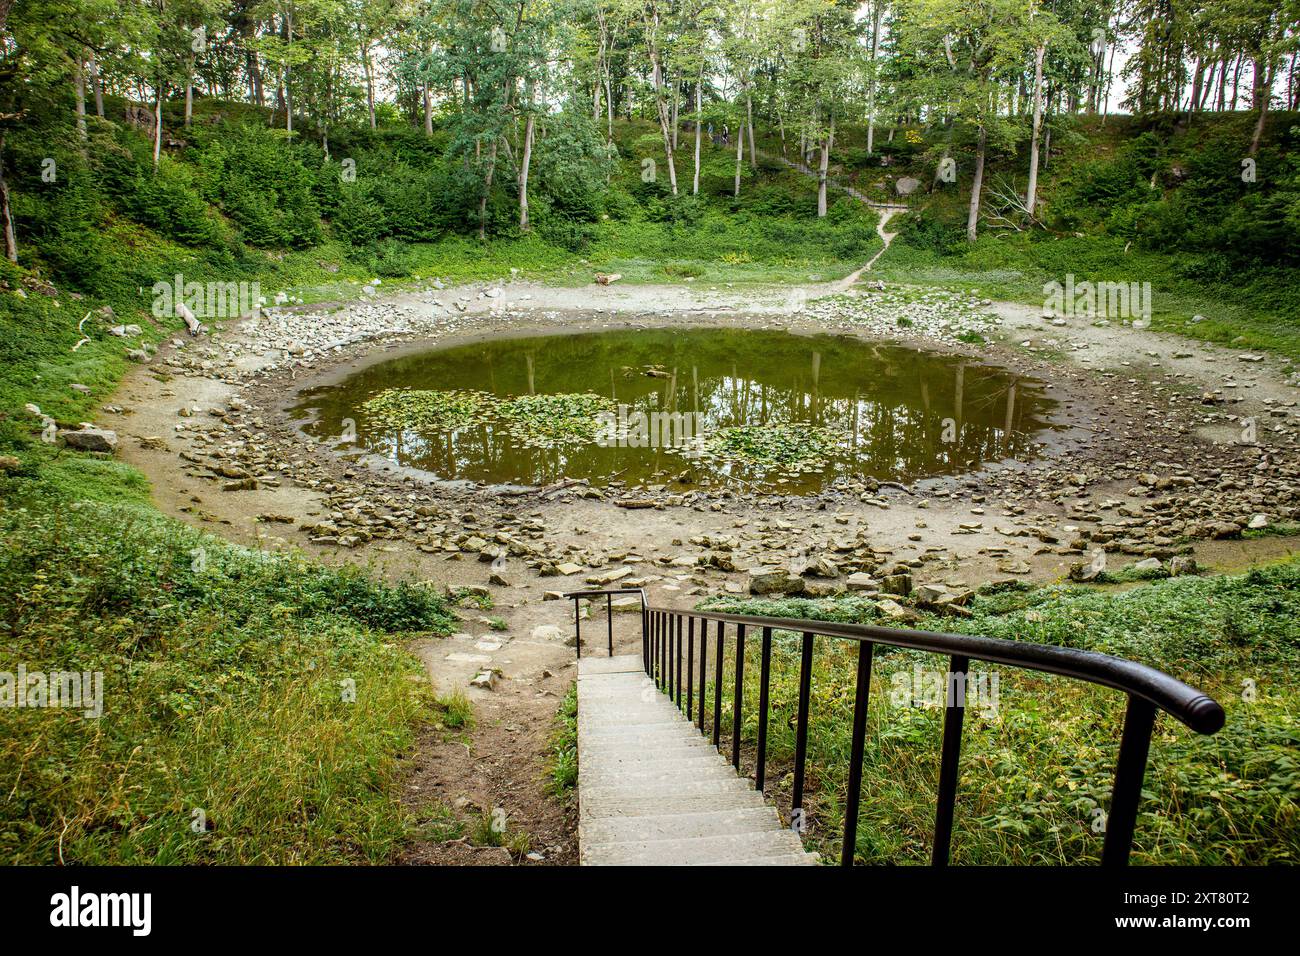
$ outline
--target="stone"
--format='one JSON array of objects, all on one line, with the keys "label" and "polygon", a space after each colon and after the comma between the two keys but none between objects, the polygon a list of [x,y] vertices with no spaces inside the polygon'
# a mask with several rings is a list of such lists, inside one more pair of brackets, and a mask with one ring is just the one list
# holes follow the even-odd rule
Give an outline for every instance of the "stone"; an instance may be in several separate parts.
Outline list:
[{"label": "stone", "polygon": [[1195,558],[1189,555],[1180,555],[1172,558],[1169,563],[1169,569],[1171,576],[1175,576],[1194,575],[1198,573],[1198,566]]},{"label": "stone", "polygon": [[58,432],[58,437],[62,439],[68,447],[84,451],[108,453],[112,453],[117,447],[118,439],[115,432],[107,429],[89,428],[83,428],[79,430],[62,430]]},{"label": "stone", "polygon": [[912,590],[912,578],[910,574],[904,573],[897,573],[883,577],[880,589],[887,593],[899,596],[908,596]]},{"label": "stone", "polygon": [[564,635],[562,631],[558,626],[552,625],[539,625],[532,630],[531,635],[532,640],[537,641],[551,642],[564,640]]},{"label": "stone", "polygon": [[560,575],[569,576],[578,573],[582,570],[582,566],[569,562],[556,565],[556,569]]},{"label": "stone", "polygon": [[846,579],[846,587],[850,590],[872,590],[879,589],[880,583],[868,573],[864,572],[855,572]]},{"label": "stone", "polygon": [[954,596],[943,586],[934,584],[921,584],[914,589],[913,596],[917,603],[924,605],[936,605],[946,598],[951,601]]},{"label": "stone", "polygon": [[1152,557],[1135,562],[1133,566],[1135,570],[1143,571],[1158,570],[1163,566],[1158,558]]},{"label": "stone", "polygon": [[913,177],[902,177],[895,182],[895,191],[900,196],[910,196],[921,184],[919,180]]},{"label": "stone", "polygon": [[915,613],[904,607],[892,599],[883,599],[877,602],[876,606],[885,617],[897,620],[910,620],[916,617]]},{"label": "stone", "polygon": [[501,587],[512,587],[511,583],[503,576],[497,572],[492,572],[489,576],[489,583]]},{"label": "stone", "polygon": [[838,564],[827,555],[822,555],[811,561],[803,574],[826,578],[835,578],[840,574]]},{"label": "stone", "polygon": [[487,690],[493,690],[495,685],[496,675],[493,670],[489,669],[479,673],[469,681],[469,686]]},{"label": "stone", "polygon": [[804,590],[804,582],[802,578],[791,574],[784,568],[767,567],[758,569],[750,573],[748,585],[749,593],[759,595],[777,593],[783,594],[798,593]]},{"label": "stone", "polygon": [[4,455],[0,457],[0,472],[7,473],[11,473],[17,471],[21,468],[22,464],[18,458],[12,456]]},{"label": "stone", "polygon": [[1268,527],[1270,523],[1269,515],[1258,513],[1251,516],[1246,527],[1253,530],[1260,530]]}]

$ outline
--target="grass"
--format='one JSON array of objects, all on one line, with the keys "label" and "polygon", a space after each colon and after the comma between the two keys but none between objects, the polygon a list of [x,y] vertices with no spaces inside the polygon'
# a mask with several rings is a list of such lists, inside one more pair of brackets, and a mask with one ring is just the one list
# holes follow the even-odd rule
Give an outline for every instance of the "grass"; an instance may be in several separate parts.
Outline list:
[{"label": "grass", "polygon": [[[150,507],[144,476],[110,457],[75,453],[41,440],[41,419],[24,408],[30,402],[62,424],[93,419],[125,367],[124,344],[106,328],[136,317],[100,318],[100,301],[36,292],[0,295],[0,516],[0,670],[102,672],[104,714],[91,719],[72,709],[0,707],[0,859],[7,864],[294,864],[385,862],[409,836],[413,822],[397,801],[402,758],[434,708],[419,662],[401,647],[406,632],[448,633],[454,621],[441,597],[413,584],[380,585],[356,568],[328,569],[295,555],[273,556],[230,545],[161,516]],[[171,331],[142,316],[146,341]],[[23,275],[5,263],[2,277],[16,289]],[[445,712],[466,720],[456,701]]]},{"label": "grass", "polygon": [[[1291,679],[1300,654],[1300,562],[1289,562],[1235,576],[1171,579],[1108,594],[1070,587],[1001,589],[976,598],[971,619],[924,617],[916,626],[1098,650],[1161,668],[1216,696],[1227,710],[1227,725],[1213,737],[1198,736],[1166,716],[1157,721],[1132,860],[1140,864],[1242,865],[1292,863],[1300,859],[1300,775],[1295,756],[1300,739],[1300,696]],[[1103,836],[1093,825],[1108,805],[1124,707],[1121,694],[1066,679],[1000,668],[996,713],[968,707],[952,853],[954,863],[1004,865],[1097,863]],[[943,708],[911,705],[912,668],[944,671],[946,660],[933,655],[880,647],[874,663],[857,853],[859,862],[923,864],[929,860]],[[810,841],[830,859],[837,859],[843,816],[856,657],[846,642],[816,640],[808,760]],[[777,632],[774,643],[768,775],[788,805],[799,651],[797,635]],[[841,620],[877,621],[871,601],[717,600],[711,609]],[[753,746],[757,717],[752,702],[745,709],[742,740]],[[746,701],[757,701],[757,659],[746,664]],[[724,680],[724,727],[732,727],[730,666]]]},{"label": "grass", "polygon": [[441,723],[444,728],[470,730],[474,725],[474,717],[472,704],[461,689],[457,688],[447,694],[438,696],[433,703],[441,714]]},{"label": "grass", "polygon": [[[79,503],[62,510],[12,509],[0,521],[0,656],[6,668],[103,672],[104,716],[92,720],[65,709],[0,709],[0,859],[17,864],[331,863],[386,860],[404,837],[407,821],[393,796],[401,776],[399,757],[413,746],[416,730],[429,712],[430,694],[418,664],[393,637],[408,631],[448,632],[451,621],[440,598],[421,587],[377,585],[357,569],[331,570],[294,556],[273,556],[229,545],[138,507]],[[207,823],[199,833],[190,828],[196,814]]]},{"label": "grass", "polygon": [[1123,240],[1101,236],[1035,241],[1026,235],[985,235],[967,249],[944,255],[912,245],[900,236],[873,267],[872,276],[888,282],[899,282],[975,293],[997,300],[1012,301],[1042,307],[1044,300],[1043,285],[1050,281],[1063,282],[1066,273],[1073,273],[1078,281],[1149,281],[1152,285],[1151,328],[1245,351],[1269,351],[1300,360],[1300,323],[1280,321],[1276,311],[1232,290],[1200,285],[1174,273],[1174,257],[1132,249],[1125,252]]},{"label": "grass", "polygon": [[554,797],[567,798],[576,787],[578,778],[577,727],[577,689],[575,683],[566,694],[556,715],[556,729],[552,739],[552,751],[548,765],[549,791]]}]

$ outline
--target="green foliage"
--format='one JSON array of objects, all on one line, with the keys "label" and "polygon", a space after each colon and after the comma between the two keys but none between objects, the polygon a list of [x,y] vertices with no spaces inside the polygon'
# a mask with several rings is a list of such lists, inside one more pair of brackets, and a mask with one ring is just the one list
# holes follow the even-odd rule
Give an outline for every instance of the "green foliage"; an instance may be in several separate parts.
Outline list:
[{"label": "green foliage", "polygon": [[576,683],[568,690],[557,712],[548,772],[550,793],[558,797],[565,798],[576,788],[578,779],[577,720],[578,707]]}]

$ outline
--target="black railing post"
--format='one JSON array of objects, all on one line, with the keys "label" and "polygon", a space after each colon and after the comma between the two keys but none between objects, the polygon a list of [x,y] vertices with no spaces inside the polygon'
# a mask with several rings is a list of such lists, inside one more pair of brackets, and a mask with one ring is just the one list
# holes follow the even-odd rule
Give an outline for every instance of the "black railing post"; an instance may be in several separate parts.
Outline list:
[{"label": "black railing post", "polygon": [[[775,628],[803,628],[800,667],[790,826],[804,834],[813,663],[817,637],[857,641],[860,647],[840,864],[851,865],[856,855],[857,824],[861,806],[871,669],[875,643],[948,655],[950,666],[938,783],[932,863],[945,866],[950,859],[970,662],[974,659],[1063,676],[1118,690],[1129,697],[1111,797],[1101,863],[1108,866],[1125,866],[1131,855],[1155,719],[1162,709],[1199,734],[1212,735],[1226,722],[1222,706],[1204,693],[1152,668],[1106,655],[995,638],[887,628],[877,626],[659,608],[648,606],[643,589],[603,589],[565,594],[574,601],[575,653],[580,661],[582,602],[606,595],[607,649],[612,656],[612,595],[625,593],[640,594],[642,657],[648,677],[680,707],[685,666],[686,715],[720,752],[722,693],[726,624],[737,626],[731,761],[739,772],[744,716],[745,635],[750,627],[763,627],[755,778],[757,790],[764,792],[770,711],[772,638]],[[707,731],[709,642],[708,623],[716,620],[712,732]],[[699,674],[694,671],[696,616],[699,620]]]},{"label": "black railing post", "polygon": [[580,615],[580,598],[575,596],[574,599],[575,625],[575,646],[577,659],[580,659],[581,655]]},{"label": "black railing post", "polygon": [[1130,695],[1122,735],[1110,807],[1106,820],[1106,830],[1102,856],[1102,866],[1126,866],[1130,856],[1148,753],[1156,715],[1155,705],[1135,695]]},{"label": "black railing post", "polygon": [[708,649],[707,620],[701,619],[700,638],[700,648],[701,654],[699,686],[700,690],[698,717],[699,730],[703,733],[705,728],[705,709],[707,693],[707,667]]},{"label": "black railing post", "polygon": [[667,633],[668,621],[666,613],[661,611],[659,615],[658,643],[659,649],[659,663],[661,686],[666,689],[667,685],[667,671],[666,667],[667,655]]},{"label": "black railing post", "polygon": [[652,667],[656,688],[660,687],[660,683],[662,675],[661,658],[661,613],[655,610],[652,614]]},{"label": "black railing post", "polygon": [[724,624],[720,619],[717,623],[715,648],[716,652],[714,690],[714,700],[712,738],[712,742],[715,747],[720,746],[721,697],[721,685],[723,677],[724,663],[723,656]]},{"label": "black railing post", "polygon": [[865,641],[859,643],[850,761],[845,813],[845,821],[841,857],[841,866],[852,866],[854,860],[861,791],[862,769],[865,744],[865,734],[869,700],[870,682],[874,645]]},{"label": "black railing post", "polygon": [[936,813],[935,833],[932,851],[932,865],[943,866],[948,864],[958,776],[967,674],[970,659],[959,655],[952,655],[948,677],[944,727]]},{"label": "black railing post", "polygon": [[676,615],[675,620],[675,663],[674,688],[676,705],[680,710],[682,691],[682,662],[683,624],[681,615]]},{"label": "black railing post", "polygon": [[803,833],[803,803],[807,749],[807,743],[813,652],[813,633],[804,631],[802,642],[801,667],[800,673],[794,775],[791,810],[791,822]]},{"label": "black railing post", "polygon": [[733,765],[738,771],[740,766],[740,753],[742,726],[743,692],[744,648],[745,624],[738,624],[736,631],[736,661],[734,682],[732,760]]},{"label": "black railing post", "polygon": [[760,673],[760,692],[757,746],[756,789],[763,792],[765,783],[765,760],[767,740],[769,697],[770,664],[772,640],[772,627],[763,627]]},{"label": "black railing post", "polygon": [[695,619],[691,615],[687,620],[687,651],[686,674],[687,700],[686,715],[689,721],[693,720],[693,667],[694,645],[694,635]]}]

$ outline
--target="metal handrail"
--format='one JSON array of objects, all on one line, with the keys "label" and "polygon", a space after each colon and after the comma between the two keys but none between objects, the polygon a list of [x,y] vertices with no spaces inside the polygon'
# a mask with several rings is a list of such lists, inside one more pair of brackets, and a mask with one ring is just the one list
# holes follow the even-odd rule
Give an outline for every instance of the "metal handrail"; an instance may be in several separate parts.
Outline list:
[{"label": "metal handrail", "polygon": [[646,617],[647,609],[645,588],[618,588],[616,589],[602,589],[568,592],[564,592],[564,598],[574,600],[575,641],[576,657],[581,659],[580,601],[584,598],[590,599],[602,595],[606,597],[608,625],[608,654],[613,657],[613,627],[612,596],[619,594],[638,594],[640,598],[642,623],[643,643],[646,626]]},{"label": "metal handrail", "polygon": [[[855,848],[871,669],[876,643],[948,655],[951,659],[942,745],[932,864],[945,866],[949,856],[965,703],[955,694],[956,674],[964,682],[972,659],[1077,679],[1125,693],[1128,699],[1102,853],[1103,866],[1126,865],[1130,855],[1151,737],[1157,712],[1162,709],[1197,733],[1215,734],[1225,722],[1224,710],[1213,698],[1165,673],[1142,664],[1096,652],[996,638],[794,618],[780,618],[709,611],[681,610],[647,605],[643,588],[570,592],[565,596],[575,601],[575,628],[581,600],[622,593],[640,593],[642,606],[642,653],[645,672],[681,707],[685,677],[685,713],[704,732],[707,687],[708,623],[716,623],[711,733],[714,745],[719,747],[725,626],[735,625],[735,648],[731,761],[739,771],[743,700],[744,641],[747,627],[762,629],[760,692],[755,775],[756,789],[764,790],[772,636],[774,629],[802,633],[799,691],[791,820],[801,822],[806,763],[814,637],[819,636],[857,642],[859,651],[841,865],[852,865]],[[696,621],[699,625],[698,709],[695,705]],[[612,612],[609,624],[609,654],[613,655]],[[682,649],[687,657],[683,675]]]}]

